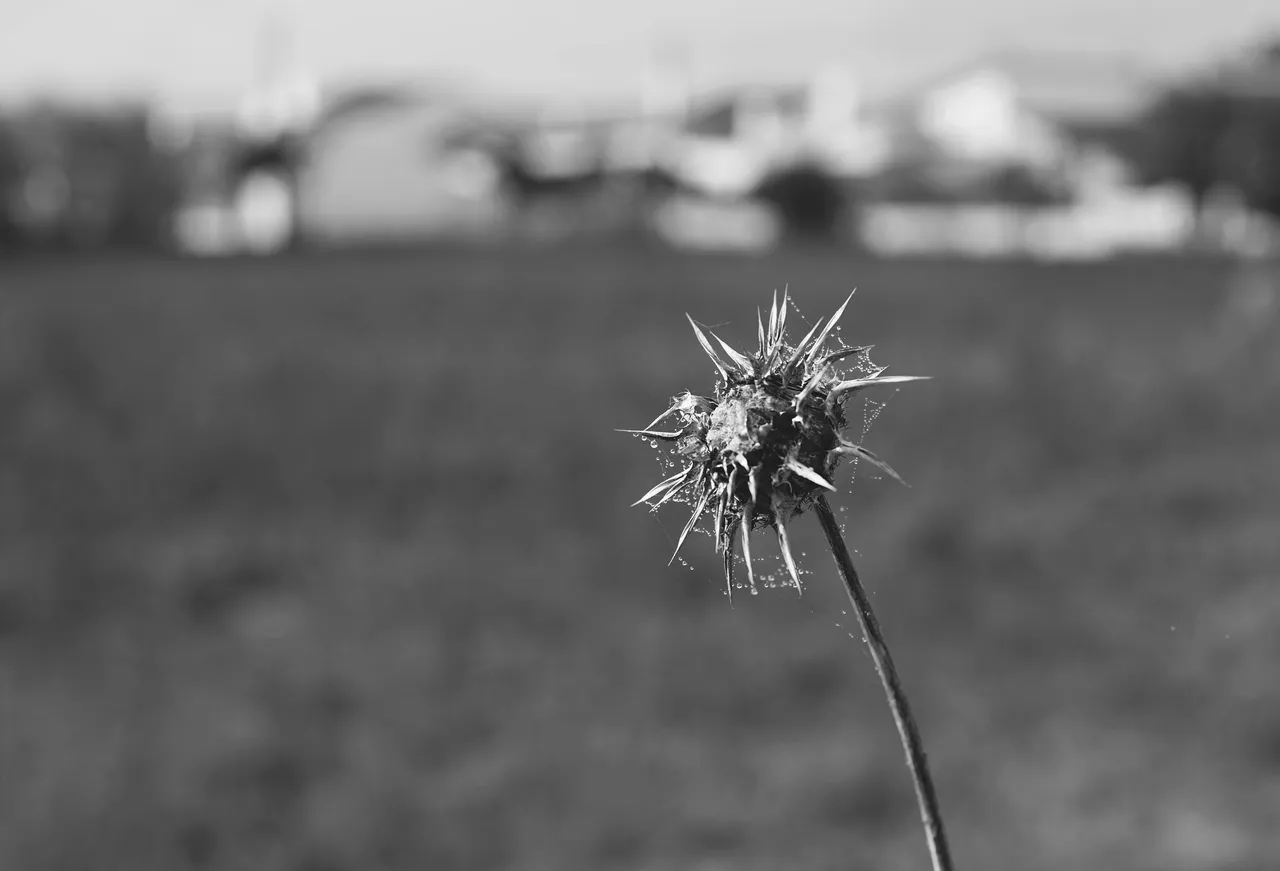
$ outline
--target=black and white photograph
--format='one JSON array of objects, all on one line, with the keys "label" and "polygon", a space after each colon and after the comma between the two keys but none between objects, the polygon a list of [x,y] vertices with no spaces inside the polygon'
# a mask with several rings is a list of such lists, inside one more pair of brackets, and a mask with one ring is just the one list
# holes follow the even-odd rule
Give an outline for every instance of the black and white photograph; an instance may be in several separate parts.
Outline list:
[{"label": "black and white photograph", "polygon": [[762,0],[222,0],[0,2],[0,871],[1277,871],[1280,867],[1280,5],[1274,0],[906,0],[882,4]]}]

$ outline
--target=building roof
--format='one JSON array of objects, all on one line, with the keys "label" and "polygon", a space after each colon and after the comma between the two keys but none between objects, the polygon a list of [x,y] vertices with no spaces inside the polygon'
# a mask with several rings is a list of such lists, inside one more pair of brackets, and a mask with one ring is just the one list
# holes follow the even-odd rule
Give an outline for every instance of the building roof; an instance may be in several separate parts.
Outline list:
[{"label": "building roof", "polygon": [[1050,52],[1023,50],[997,50],[932,78],[911,92],[916,99],[939,88],[973,75],[989,73],[1003,77],[1011,84],[1021,104],[1032,111],[1057,120],[1088,124],[1127,122],[1139,116],[1158,90],[1159,81],[1125,57],[1087,52]]},{"label": "building roof", "polygon": [[716,137],[731,136],[734,118],[744,105],[767,106],[783,117],[801,117],[806,110],[810,97],[808,88],[802,85],[767,85],[754,84],[731,88],[725,88],[693,100],[684,126],[692,133]]}]

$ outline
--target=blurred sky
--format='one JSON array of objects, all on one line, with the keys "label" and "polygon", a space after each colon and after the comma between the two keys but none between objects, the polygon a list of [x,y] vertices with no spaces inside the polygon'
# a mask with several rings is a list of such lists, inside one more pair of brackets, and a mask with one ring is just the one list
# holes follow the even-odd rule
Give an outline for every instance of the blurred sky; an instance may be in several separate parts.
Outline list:
[{"label": "blurred sky", "polygon": [[1280,28],[1280,1],[1264,0],[883,0],[874,4],[860,0],[539,0],[521,3],[513,0],[279,0],[5,0],[0,5],[0,99],[48,89],[83,94],[141,92],[183,101],[231,99],[252,75],[255,40],[267,10],[286,10],[309,62],[325,82],[384,75],[423,77],[439,73],[487,91],[523,96],[614,97],[632,94],[647,47],[660,39],[680,38],[694,57],[698,85],[802,77],[823,61],[848,61],[870,90],[892,88],[997,46],[1129,52],[1159,69],[1202,63]]}]

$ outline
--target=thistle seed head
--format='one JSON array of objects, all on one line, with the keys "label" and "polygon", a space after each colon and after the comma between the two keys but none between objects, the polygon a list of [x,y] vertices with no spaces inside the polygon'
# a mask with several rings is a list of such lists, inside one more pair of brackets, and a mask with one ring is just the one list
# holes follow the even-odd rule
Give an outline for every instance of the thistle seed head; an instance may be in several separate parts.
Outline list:
[{"label": "thistle seed head", "polygon": [[785,290],[780,306],[775,292],[768,322],[758,313],[758,351],[743,355],[689,318],[695,336],[720,373],[711,398],[686,392],[673,398],[671,406],[643,430],[620,430],[673,445],[680,470],[653,488],[633,504],[647,502],[655,507],[680,496],[695,507],[680,536],[672,561],[701,517],[711,512],[716,550],[723,552],[726,584],[731,595],[733,583],[733,538],[740,536],[749,580],[754,591],[749,535],[753,529],[775,528],[785,564],[798,591],[801,587],[787,532],[787,522],[807,509],[822,490],[835,491],[834,474],[842,456],[865,460],[901,482],[896,472],[867,449],[844,439],[846,400],[866,387],[921,379],[915,376],[885,376],[866,356],[871,346],[828,349],[836,325],[853,295],[844,302],[824,326],[821,319],[794,345],[785,333],[790,298]]}]

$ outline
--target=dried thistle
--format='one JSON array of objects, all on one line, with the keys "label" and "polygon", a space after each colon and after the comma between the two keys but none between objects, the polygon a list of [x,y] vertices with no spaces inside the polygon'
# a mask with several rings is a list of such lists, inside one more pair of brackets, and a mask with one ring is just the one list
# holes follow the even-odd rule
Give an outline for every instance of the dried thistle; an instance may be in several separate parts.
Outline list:
[{"label": "dried thistle", "polygon": [[[744,355],[688,318],[697,338],[719,372],[713,398],[684,393],[674,398],[671,407],[643,430],[620,430],[651,439],[675,443],[685,468],[658,484],[633,504],[650,502],[654,507],[681,496],[695,507],[679,538],[672,561],[701,517],[710,510],[717,552],[724,552],[725,582],[731,596],[733,585],[733,538],[740,535],[749,582],[755,588],[750,549],[750,532],[769,527],[775,528],[784,562],[798,592],[802,588],[788,536],[787,522],[807,510],[823,490],[835,492],[834,473],[843,456],[866,461],[901,482],[899,475],[873,452],[844,438],[846,400],[868,387],[921,380],[918,376],[884,376],[884,369],[872,367],[866,356],[871,346],[849,347],[823,352],[850,299],[841,305],[824,327],[821,318],[797,344],[790,344],[785,331],[790,298],[785,290],[780,306],[775,292],[767,325],[758,310],[758,352]],[[662,422],[675,418],[679,429],[656,429]],[[854,378],[844,371],[851,365],[861,365]]]},{"label": "dried thistle", "polygon": [[[715,546],[723,554],[726,588],[733,595],[733,539],[739,536],[752,590],[756,591],[750,551],[750,534],[755,529],[774,527],[785,565],[798,592],[801,586],[786,523],[809,508],[814,508],[875,664],[907,758],[935,871],[949,871],[953,867],[923,743],[884,637],[824,492],[835,491],[834,472],[844,456],[866,461],[901,482],[900,476],[874,453],[843,438],[846,399],[867,387],[921,380],[920,376],[886,376],[865,357],[871,346],[824,349],[853,294],[823,327],[821,319],[793,346],[785,335],[789,298],[785,289],[780,306],[775,292],[767,327],[758,309],[758,351],[744,355],[688,318],[697,338],[721,375],[711,398],[684,392],[645,429],[619,431],[675,444],[681,470],[653,487],[634,504],[647,502],[656,507],[679,497],[694,505],[671,557],[673,562],[689,533],[709,510],[712,514]],[[672,417],[680,423],[678,429],[656,429]],[[844,371],[851,365],[858,367],[856,378]]]}]

